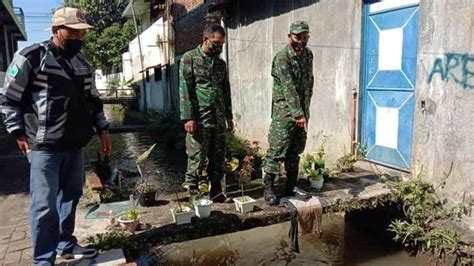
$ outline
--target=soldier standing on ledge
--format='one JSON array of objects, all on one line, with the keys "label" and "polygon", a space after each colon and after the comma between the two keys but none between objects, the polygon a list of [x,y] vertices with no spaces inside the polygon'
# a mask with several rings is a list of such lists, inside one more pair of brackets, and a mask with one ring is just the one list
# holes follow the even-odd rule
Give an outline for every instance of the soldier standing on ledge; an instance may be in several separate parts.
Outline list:
[{"label": "soldier standing on ledge", "polygon": [[196,48],[184,54],[181,61],[180,72],[180,115],[187,133],[186,140],[186,152],[188,156],[188,161],[186,175],[186,180],[189,185],[189,191],[192,201],[199,190],[198,185],[201,178],[200,173],[206,168],[210,185],[209,198],[217,202],[222,202],[226,199],[222,192],[221,181],[224,175],[224,170],[226,150],[226,134],[228,130],[233,131],[234,127],[232,111],[230,86],[226,64],[220,57],[225,39],[225,30],[218,24],[210,24],[205,27],[203,34],[203,43]]},{"label": "soldier standing on ledge", "polygon": [[287,181],[285,191],[287,196],[294,195],[293,190],[296,184],[300,155],[304,150],[306,144],[310,102],[312,97],[314,80],[313,73],[313,55],[310,49],[306,47],[309,39],[309,27],[307,23],[302,21],[298,21],[291,24],[288,36],[289,44],[275,55],[272,66],[273,87],[272,104],[272,121],[268,137],[269,146],[265,162],[265,172],[264,181],[265,185],[264,198],[267,204],[275,205],[277,200],[274,190],[274,184],[275,178],[279,171],[280,162],[284,162],[287,175]]}]

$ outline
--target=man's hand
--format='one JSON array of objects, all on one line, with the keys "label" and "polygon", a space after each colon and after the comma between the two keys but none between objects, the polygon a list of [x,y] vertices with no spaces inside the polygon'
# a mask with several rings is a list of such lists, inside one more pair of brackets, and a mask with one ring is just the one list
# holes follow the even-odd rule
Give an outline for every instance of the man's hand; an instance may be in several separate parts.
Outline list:
[{"label": "man's hand", "polygon": [[299,128],[300,127],[304,128],[307,133],[307,121],[305,117],[306,116],[301,116],[297,118],[296,119],[296,124]]},{"label": "man's hand", "polygon": [[190,134],[194,134],[194,133],[196,130],[196,122],[194,120],[191,120],[187,121],[184,125],[185,131]]},{"label": "man's hand", "polygon": [[112,152],[112,141],[110,135],[107,130],[105,130],[99,133],[100,145],[101,153],[104,155],[110,156]]},{"label": "man's hand", "polygon": [[228,119],[230,120],[227,120],[227,125],[228,129],[230,132],[234,132],[235,128],[235,124],[233,120],[232,119]]},{"label": "man's hand", "polygon": [[28,154],[30,150],[29,145],[27,141],[27,137],[25,136],[20,136],[16,138],[16,140],[17,144],[20,149],[24,154],[26,156]]}]

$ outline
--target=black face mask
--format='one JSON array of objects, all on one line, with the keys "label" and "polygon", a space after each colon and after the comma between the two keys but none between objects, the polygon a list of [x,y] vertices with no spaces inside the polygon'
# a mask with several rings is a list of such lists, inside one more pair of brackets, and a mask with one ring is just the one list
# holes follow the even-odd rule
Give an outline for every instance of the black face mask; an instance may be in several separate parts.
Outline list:
[{"label": "black face mask", "polygon": [[209,42],[208,48],[210,53],[211,53],[212,56],[217,56],[221,54],[223,49],[223,46],[220,46],[215,44],[211,42]]},{"label": "black face mask", "polygon": [[294,50],[299,52],[300,51],[301,51],[306,47],[307,43],[302,42],[298,42],[290,41],[290,43]]},{"label": "black face mask", "polygon": [[59,50],[61,51],[61,55],[66,59],[69,59],[75,56],[81,49],[83,45],[83,41],[81,40],[65,40],[63,44],[63,47]]}]

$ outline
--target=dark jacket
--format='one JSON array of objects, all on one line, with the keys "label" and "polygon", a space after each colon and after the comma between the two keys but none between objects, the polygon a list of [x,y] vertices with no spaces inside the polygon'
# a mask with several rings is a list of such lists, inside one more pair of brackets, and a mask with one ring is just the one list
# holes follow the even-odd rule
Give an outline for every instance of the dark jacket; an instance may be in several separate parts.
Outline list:
[{"label": "dark jacket", "polygon": [[55,44],[51,40],[24,48],[16,53],[7,71],[3,88],[0,88],[0,105],[7,131],[15,136],[26,135],[31,148],[37,150],[68,150],[82,147],[86,145],[95,132],[107,129],[108,123],[103,112],[103,107],[95,87],[94,78],[94,70],[91,65],[80,53],[68,60],[62,59]]}]

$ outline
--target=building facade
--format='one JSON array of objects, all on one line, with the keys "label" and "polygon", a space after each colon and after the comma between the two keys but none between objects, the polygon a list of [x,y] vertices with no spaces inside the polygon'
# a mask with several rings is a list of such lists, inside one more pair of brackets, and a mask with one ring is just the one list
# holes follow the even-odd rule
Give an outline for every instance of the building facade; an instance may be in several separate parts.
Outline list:
[{"label": "building facade", "polygon": [[[329,136],[327,144],[329,165],[352,150],[354,140],[367,150],[365,166],[385,170],[394,169],[401,174],[414,176],[420,174],[434,183],[439,182],[449,173],[446,187],[443,191],[452,203],[474,197],[474,179],[470,174],[474,167],[474,0],[397,0],[371,1],[324,0],[252,1],[248,0],[232,1],[205,1],[174,23],[178,42],[179,24],[193,25],[193,14],[207,11],[207,17],[218,11],[227,30],[227,51],[223,55],[229,66],[234,116],[236,120],[238,134],[248,139],[261,141],[263,146],[267,146],[267,135],[270,123],[272,80],[270,73],[273,56],[287,44],[288,27],[295,19],[309,22],[311,32],[309,47],[313,51],[315,83],[309,125],[307,152],[315,151],[325,134]],[[199,42],[199,29],[194,34],[186,33],[180,44],[176,43],[176,57]],[[465,218],[464,226],[474,232],[474,219]],[[201,25],[202,16],[196,16],[194,25]]]},{"label": "building facade", "polygon": [[[267,0],[201,0],[179,1],[171,1],[171,19],[172,34],[167,41],[172,45],[170,61],[171,75],[167,76],[174,96],[178,90],[178,72],[181,55],[201,43],[203,26],[208,21],[217,21],[227,29],[227,42],[222,56],[228,63],[232,95],[233,109],[239,135],[247,139],[260,141],[266,148],[271,111],[272,78],[270,74],[273,56],[288,43],[287,35],[290,23],[297,20],[307,21],[311,29],[309,47],[315,56],[313,64],[315,80],[306,152],[313,152],[320,145],[323,135],[328,135],[327,150],[327,165],[353,150],[355,141],[366,149],[366,164],[361,164],[368,169],[379,169],[381,173],[393,170],[403,176],[416,176],[420,174],[433,183],[439,182],[449,173],[446,187],[443,191],[452,204],[474,196],[474,180],[470,173],[474,167],[474,1],[470,0],[296,0],[279,1]],[[465,218],[463,226],[474,232],[474,218]]]},{"label": "building facade", "polygon": [[[9,0],[0,0],[0,72],[5,72],[12,59],[14,54],[18,48],[17,41],[26,41],[26,37],[27,38],[24,26],[24,15],[22,9],[20,8],[13,7],[13,1]],[[3,83],[3,78],[0,78],[2,81]]]}]

